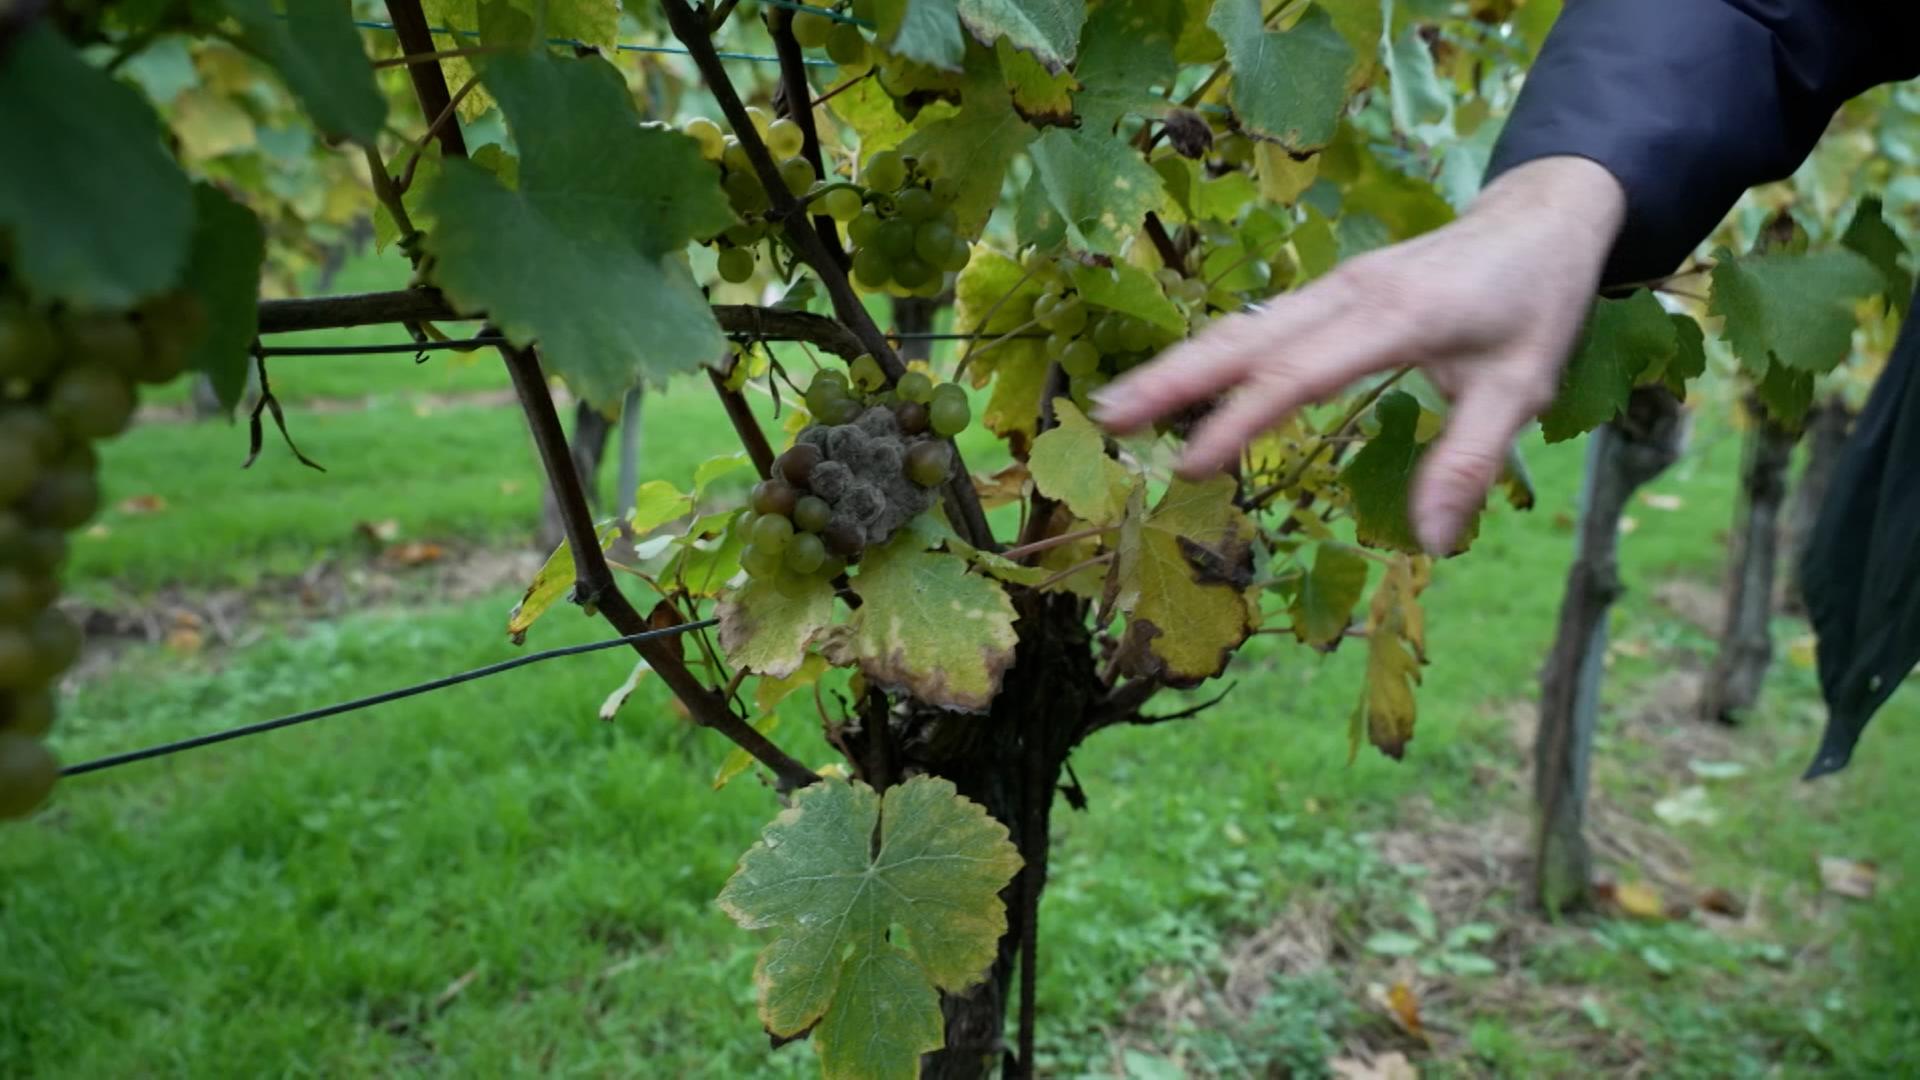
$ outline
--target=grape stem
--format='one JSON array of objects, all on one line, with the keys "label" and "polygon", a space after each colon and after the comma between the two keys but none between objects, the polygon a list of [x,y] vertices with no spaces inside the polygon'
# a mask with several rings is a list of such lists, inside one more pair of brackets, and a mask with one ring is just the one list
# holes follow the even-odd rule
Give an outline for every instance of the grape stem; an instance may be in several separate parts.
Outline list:
[{"label": "grape stem", "polygon": [[[1022,276],[989,307],[979,322],[979,327],[983,328],[989,325],[1002,306],[1034,276],[1035,271],[1032,267],[1023,268]],[[968,345],[956,368],[954,380],[957,381],[966,368],[980,340],[980,335],[976,334],[969,339]]]},{"label": "grape stem", "polygon": [[1111,562],[1116,556],[1114,552],[1107,552],[1095,556],[1057,572],[1032,587],[1036,591],[1043,591],[1085,570]]},{"label": "grape stem", "polygon": [[1354,403],[1340,423],[1334,428],[1333,435],[1318,442],[1291,472],[1251,497],[1246,504],[1248,508],[1259,509],[1285,490],[1298,484],[1306,472],[1318,459],[1320,455],[1337,441],[1344,441],[1360,418],[1385,392],[1413,369],[1403,366],[1376,385]]},{"label": "grape stem", "polygon": [[394,67],[433,63],[446,59],[479,56],[503,51],[500,46],[482,44],[406,55],[376,60],[372,62],[372,67],[377,70]]},{"label": "grape stem", "polygon": [[[773,7],[764,15],[781,69],[780,96],[784,111],[800,129],[803,137],[802,156],[812,167],[816,176],[824,179],[827,175],[812,106],[813,90],[808,78],[802,50],[792,31],[793,11],[780,7]],[[828,215],[818,215],[814,224],[823,248],[843,272],[851,263],[850,257],[841,246],[833,220]]]},{"label": "grape stem", "polygon": [[[653,628],[622,593],[599,543],[585,491],[538,358],[533,350],[502,346],[501,352],[554,494],[577,569],[573,601],[604,615],[622,635],[631,636]],[[635,649],[686,706],[694,721],[727,737],[775,773],[779,790],[791,790],[817,783],[821,777],[782,750],[730,709],[726,699],[692,673],[679,643],[646,638],[634,643]],[[404,51],[432,51],[432,39],[419,0],[387,0],[387,7]],[[435,116],[451,105],[443,72],[436,62],[408,66],[424,116]],[[439,133],[446,156],[467,156],[457,122]],[[678,624],[682,619],[669,608],[656,608],[656,615]]]},{"label": "grape stem", "polygon": [[1101,525],[1059,534],[1009,548],[999,553],[1002,557],[1016,560],[1076,541],[1098,536],[1118,529],[1117,525]]}]

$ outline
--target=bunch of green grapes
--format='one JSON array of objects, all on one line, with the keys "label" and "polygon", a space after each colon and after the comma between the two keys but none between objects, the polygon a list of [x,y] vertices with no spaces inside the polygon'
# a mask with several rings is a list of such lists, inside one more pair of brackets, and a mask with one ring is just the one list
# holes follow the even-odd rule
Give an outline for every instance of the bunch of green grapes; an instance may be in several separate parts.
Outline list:
[{"label": "bunch of green grapes", "polygon": [[[772,230],[766,215],[772,200],[736,136],[727,135],[713,120],[697,116],[682,123],[681,131],[698,142],[703,156],[721,166],[722,186],[739,221],[711,241],[717,247],[717,270],[724,282],[741,283],[752,279],[756,265],[754,249]],[[780,176],[790,195],[807,197],[819,179],[811,163],[802,156],[804,136],[800,126],[789,118],[775,118],[756,106],[746,110],[760,137],[779,164]],[[858,196],[849,191],[856,204],[846,212],[849,218],[858,211]]]},{"label": "bunch of green grapes", "polygon": [[[1033,302],[1028,319],[1046,331],[1045,355],[1059,364],[1069,379],[1069,395],[1084,411],[1091,408],[1090,396],[1119,374],[1146,361],[1176,340],[1174,334],[1135,315],[1090,303],[1072,287],[1070,277],[1045,255],[1029,255],[1028,269],[1043,288]],[[1205,285],[1171,270],[1160,271],[1162,289],[1184,306],[1204,303]]]},{"label": "bunch of green grapes", "polygon": [[23,817],[45,801],[58,775],[58,765],[40,741],[54,723],[54,681],[76,661],[83,641],[80,626],[54,606],[67,547],[65,534],[85,524],[97,512],[101,500],[94,443],[117,435],[129,425],[136,407],[136,383],[161,384],[181,373],[203,319],[192,298],[169,298],[130,313],[48,313],[15,296],[0,296],[0,819]]},{"label": "bunch of green grapes", "polygon": [[870,26],[875,22],[874,0],[856,0],[849,6],[796,12],[791,25],[796,41],[804,48],[824,48],[832,61],[843,68],[858,69],[866,66],[870,57],[869,44],[859,25],[849,19],[858,20]]},{"label": "bunch of green grapes", "polygon": [[958,384],[935,384],[923,372],[909,372],[887,391],[883,372],[872,356],[862,356],[851,365],[852,379],[836,371],[821,371],[806,390],[805,401],[815,422],[797,434],[794,445],[777,458],[771,476],[753,489],[748,512],[735,524],[747,541],[740,560],[751,577],[772,580],[783,595],[800,596],[813,580],[834,580],[869,547],[887,541],[898,529],[934,505],[937,488],[950,477],[955,463],[949,439],[971,424],[971,407]]},{"label": "bunch of green grapes", "polygon": [[958,184],[950,177],[929,178],[919,164],[893,151],[880,151],[868,159],[861,177],[868,191],[868,202],[845,227],[853,249],[853,279],[869,290],[884,290],[899,295],[937,296],[943,286],[945,273],[961,271],[971,259],[971,247],[958,230],[952,206],[958,194]]}]

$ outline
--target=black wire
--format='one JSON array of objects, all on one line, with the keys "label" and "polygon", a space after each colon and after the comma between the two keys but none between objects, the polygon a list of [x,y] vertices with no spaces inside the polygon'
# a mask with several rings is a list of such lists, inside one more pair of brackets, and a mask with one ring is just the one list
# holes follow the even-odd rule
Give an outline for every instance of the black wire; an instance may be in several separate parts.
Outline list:
[{"label": "black wire", "polygon": [[[355,345],[317,345],[261,346],[254,351],[259,357],[315,357],[418,353],[437,350],[473,348],[508,344],[506,337],[495,335],[481,335],[468,339],[444,341],[387,343]],[[1029,333],[1010,335],[971,333],[908,332],[885,334],[893,340],[961,341],[1009,336],[1016,338],[1037,339],[1048,337],[1045,333]],[[752,335],[730,335],[736,341],[760,340]]]},{"label": "black wire", "polygon": [[313,710],[134,751],[118,754],[62,768],[61,776],[70,777],[152,759],[354,711],[480,679],[541,661],[630,645],[691,632],[718,624],[718,619],[709,619],[612,639],[537,652],[427,682]]}]

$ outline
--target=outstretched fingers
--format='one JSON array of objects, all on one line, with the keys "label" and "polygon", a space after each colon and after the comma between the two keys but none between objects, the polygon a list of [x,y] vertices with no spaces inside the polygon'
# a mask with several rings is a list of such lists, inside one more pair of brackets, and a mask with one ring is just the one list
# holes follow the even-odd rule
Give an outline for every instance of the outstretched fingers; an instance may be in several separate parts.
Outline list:
[{"label": "outstretched fingers", "polygon": [[1463,387],[1451,410],[1443,432],[1424,456],[1416,475],[1411,506],[1412,523],[1423,546],[1436,556],[1452,553],[1468,520],[1484,506],[1487,495],[1500,476],[1516,434],[1533,419],[1541,404],[1533,397],[1503,382],[1482,379]]}]

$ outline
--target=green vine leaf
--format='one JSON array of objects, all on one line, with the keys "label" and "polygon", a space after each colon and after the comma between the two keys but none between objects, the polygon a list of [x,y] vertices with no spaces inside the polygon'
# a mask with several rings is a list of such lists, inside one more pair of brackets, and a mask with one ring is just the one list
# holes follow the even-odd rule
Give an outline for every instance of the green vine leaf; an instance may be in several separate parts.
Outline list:
[{"label": "green vine leaf", "polygon": [[675,132],[642,128],[618,70],[597,57],[564,60],[542,51],[491,56],[484,77],[500,104],[521,152],[517,191],[506,188],[491,174],[467,161],[447,160],[427,202],[439,221],[426,246],[436,258],[436,282],[463,311],[484,311],[516,346],[539,342],[550,366],[590,401],[611,406],[637,381],[664,383],[669,375],[694,370],[724,348],[724,338],[678,253],[696,236],[715,233],[734,220],[713,167],[700,157],[696,142]]},{"label": "green vine leaf", "polygon": [[833,615],[834,588],[830,582],[822,578],[809,578],[803,594],[797,597],[786,596],[768,578],[754,578],[725,596],[717,606],[720,645],[732,663],[756,674],[782,679],[798,672],[816,636],[830,625]]},{"label": "green vine leaf", "polygon": [[1417,598],[1428,582],[1428,559],[1395,558],[1375,591],[1367,627],[1369,651],[1365,686],[1350,722],[1350,763],[1364,738],[1394,760],[1400,760],[1414,733],[1416,706],[1413,690],[1421,681],[1420,666],[1426,663],[1423,616]]},{"label": "green vine leaf", "polygon": [[162,148],[156,119],[137,91],[84,62],[45,20],[34,21],[10,45],[0,68],[0,162],[0,230],[11,233],[13,269],[35,297],[91,309],[119,310],[176,286],[188,262],[194,227],[194,198],[187,178]]},{"label": "green vine leaf", "polygon": [[[990,345],[982,340],[968,362],[975,387],[985,387],[991,379],[994,387],[980,420],[992,432],[1011,441],[1017,452],[1023,452],[1037,429],[1038,409],[1048,364],[1042,339],[1015,337]],[[994,338],[1019,330],[1029,319],[1033,302],[1042,292],[1042,284],[1024,271],[1017,261],[991,248],[976,247],[971,262],[955,279],[955,323],[957,332]]]},{"label": "green vine leaf", "polygon": [[1722,248],[1711,273],[1712,291],[1708,314],[1724,319],[1723,336],[1742,362],[1755,368],[1771,359],[1802,373],[1825,374],[1847,357],[1856,323],[1855,304],[1884,290],[1886,281],[1875,265],[1853,250],[1837,249],[1805,254],[1762,254],[1736,258]]},{"label": "green vine leaf", "polygon": [[1323,648],[1331,646],[1342,639],[1348,629],[1354,609],[1362,597],[1368,577],[1369,563],[1367,557],[1345,545],[1334,542],[1322,542],[1317,546],[1312,571],[1301,578],[1300,588],[1290,607],[1295,636],[1304,643]]},{"label": "green vine leaf", "polygon": [[1053,401],[1057,425],[1036,438],[1028,460],[1033,483],[1042,494],[1065,504],[1074,515],[1098,526],[1118,521],[1124,513],[1133,479],[1129,471],[1106,452],[1104,434],[1069,400],[1063,397]]},{"label": "green vine leaf", "polygon": [[956,230],[964,236],[979,236],[999,200],[1006,171],[1036,135],[1013,107],[1013,100],[993,52],[977,48],[969,52],[959,112],[925,126],[901,143],[901,152],[918,158],[936,175],[952,178],[960,187],[953,206]]},{"label": "green vine leaf", "polygon": [[966,52],[966,41],[959,22],[955,0],[876,0],[874,6],[876,35],[879,43],[889,51],[902,57],[938,68],[954,70],[959,68]]},{"label": "green vine leaf", "polygon": [[1078,49],[1081,31],[1087,17],[1085,0],[957,0],[958,17],[977,41],[990,46],[1002,41],[1030,55],[1051,72],[1058,74],[1072,61]]},{"label": "green vine leaf", "polygon": [[1079,264],[1074,269],[1074,286],[1088,303],[1127,313],[1183,337],[1188,331],[1187,321],[1182,311],[1165,293],[1159,282],[1145,270],[1130,264],[1119,263],[1109,268]]},{"label": "green vine leaf", "polygon": [[1875,196],[1862,200],[1841,239],[1841,245],[1865,258],[1879,270],[1886,283],[1884,295],[1891,309],[1906,318],[1914,287],[1913,273],[1907,268],[1909,252],[1904,242],[1886,221],[1882,201]]},{"label": "green vine leaf", "polygon": [[285,0],[284,13],[277,11],[271,0],[219,0],[228,14],[241,26],[241,42],[272,65],[301,100],[310,117],[322,131],[372,146],[387,118],[387,102],[375,82],[374,73],[352,19],[351,5],[341,0]]},{"label": "green vine leaf", "polygon": [[735,510],[704,515],[691,523],[683,536],[676,541],[679,550],[663,577],[693,597],[717,597],[741,569],[740,558],[745,542],[740,529],[735,526],[742,513]]},{"label": "green vine leaf", "polygon": [[251,358],[248,347],[256,335],[258,297],[265,252],[264,230],[255,214],[211,185],[203,182],[194,185],[195,224],[185,282],[187,289],[197,297],[207,317],[207,330],[188,358],[189,368],[207,375],[222,405],[231,409],[244,393]]},{"label": "green vine leaf", "polygon": [[1266,31],[1260,0],[1217,0],[1206,22],[1224,41],[1232,73],[1231,100],[1243,123],[1253,131],[1278,142],[1294,155],[1305,155],[1325,147],[1332,140],[1348,96],[1347,77],[1356,55],[1327,13],[1318,7],[1310,8],[1288,31]]},{"label": "green vine leaf", "polygon": [[1650,292],[1642,289],[1623,299],[1598,301],[1591,312],[1580,339],[1562,372],[1557,396],[1540,419],[1544,438],[1549,443],[1563,441],[1610,422],[1626,408],[1631,391],[1645,370],[1685,370],[1682,343],[1673,321]]},{"label": "green vine leaf", "polygon": [[[1416,438],[1422,409],[1413,395],[1397,390],[1384,395],[1374,408],[1381,427],[1341,473],[1341,482],[1348,490],[1354,507],[1356,538],[1363,545],[1416,555],[1423,551],[1410,520],[1408,507],[1410,488],[1425,447]],[[1478,533],[1478,513],[1468,522],[1458,543],[1463,551]]]},{"label": "green vine leaf", "polygon": [[[476,32],[480,34],[435,34],[435,46],[448,49],[469,47],[475,44],[534,46],[537,20],[545,9],[544,39],[577,41],[610,53],[618,42],[620,11],[618,0],[422,0],[422,7],[432,27]],[[496,103],[484,85],[475,87],[456,106],[463,120],[481,119]],[[476,74],[476,58],[455,56],[440,61],[450,87],[458,89]]]},{"label": "green vine leaf", "polygon": [[1237,577],[1244,574],[1255,530],[1251,521],[1233,503],[1236,481],[1224,476],[1197,483],[1176,479],[1149,513],[1144,511],[1144,500],[1137,487],[1121,529],[1117,560],[1118,606],[1130,616],[1123,648],[1132,674],[1157,676],[1176,686],[1195,684],[1222,672],[1233,652],[1251,632],[1258,617]]},{"label": "green vine leaf", "polygon": [[1176,0],[1112,0],[1099,6],[1088,20],[1075,74],[1083,87],[1076,100],[1084,128],[1092,132],[1109,133],[1124,115],[1159,116],[1167,110],[1167,101],[1151,92],[1153,86],[1171,85],[1178,71],[1171,49],[1179,33],[1182,13]]},{"label": "green vine leaf", "polygon": [[1075,129],[1052,128],[1033,143],[1029,154],[1048,196],[1065,223],[1069,239],[1087,249],[1118,257],[1147,212],[1161,208],[1167,200],[1161,175],[1143,160],[1130,146],[1111,137]]},{"label": "green vine leaf", "polygon": [[883,547],[868,553],[851,585],[863,602],[851,621],[851,649],[867,679],[878,685],[905,690],[923,702],[960,711],[983,712],[989,707],[1012,660],[1016,643],[1014,607],[997,581],[970,572],[960,556],[926,551],[924,538],[907,531]]},{"label": "green vine leaf", "polygon": [[635,534],[642,536],[688,513],[693,508],[693,497],[679,490],[671,482],[657,479],[644,482],[637,488],[633,508],[629,517],[629,523]]},{"label": "green vine leaf", "polygon": [[770,1032],[790,1037],[813,1027],[813,1040],[826,1078],[917,1077],[920,1056],[944,1045],[938,990],[961,991],[986,976],[1007,923],[999,894],[1022,865],[1006,829],[944,779],[921,775],[888,789],[883,799],[864,784],[827,780],[801,790],[744,856],[717,902],[741,927],[775,932],[755,967],[762,1021]]}]

